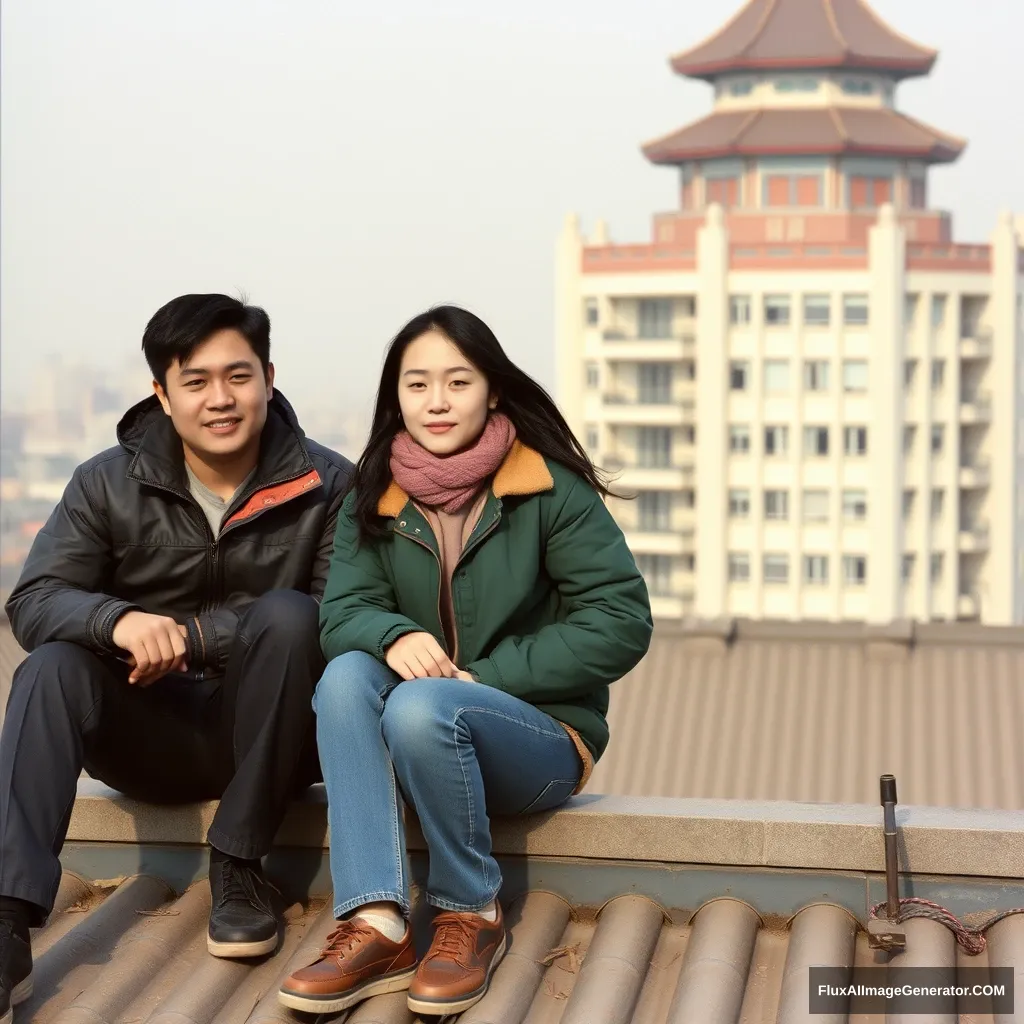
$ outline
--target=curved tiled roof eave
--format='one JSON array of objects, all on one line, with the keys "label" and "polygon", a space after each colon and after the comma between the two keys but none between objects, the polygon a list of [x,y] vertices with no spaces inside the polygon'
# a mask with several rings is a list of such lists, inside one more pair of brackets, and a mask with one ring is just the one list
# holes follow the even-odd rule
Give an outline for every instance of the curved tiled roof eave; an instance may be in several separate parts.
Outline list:
[{"label": "curved tiled roof eave", "polygon": [[[672,56],[669,62],[675,72],[689,77],[709,79],[730,71],[787,70],[837,68],[888,71],[898,78],[929,73],[937,58],[937,50],[920,45],[888,24],[864,0],[839,0],[845,5],[837,10],[835,0],[808,0],[798,9],[795,0],[749,0],[721,28],[693,46]],[[803,46],[797,41],[796,23],[812,33]],[[759,48],[776,52],[756,53]]]},{"label": "curved tiled roof eave", "polygon": [[[778,110],[757,110],[740,121],[740,112],[715,112],[691,125],[642,145],[642,152],[651,163],[672,165],[690,161],[730,157],[855,154],[899,157],[937,163],[954,162],[966,147],[966,141],[938,130],[904,114],[890,110],[828,107]],[[778,134],[778,139],[747,141],[754,127],[774,127]],[[865,122],[868,131],[880,136],[894,131],[921,137],[898,139],[864,139]],[[844,121],[845,114],[861,121],[860,131],[853,131]],[[798,138],[788,143],[783,132],[799,127]],[[716,120],[722,125],[719,137],[713,137]],[[740,122],[740,128],[733,129],[733,122]],[[820,127],[813,124],[811,119],[822,122]],[[686,136],[699,136],[690,142]]]}]

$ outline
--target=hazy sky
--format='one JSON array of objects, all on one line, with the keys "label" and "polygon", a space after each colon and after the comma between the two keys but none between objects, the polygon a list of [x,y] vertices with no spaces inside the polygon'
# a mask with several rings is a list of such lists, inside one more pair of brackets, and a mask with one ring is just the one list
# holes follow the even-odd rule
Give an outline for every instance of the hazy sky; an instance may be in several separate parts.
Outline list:
[{"label": "hazy sky", "polygon": [[[638,146],[708,112],[710,89],[671,74],[666,58],[712,31],[740,5],[736,1],[598,0],[431,0],[371,4],[337,0],[4,0],[2,11],[2,183],[0,293],[2,395],[25,393],[35,361],[52,350],[117,364],[137,352],[144,323],[160,304],[182,291],[244,291],[271,313],[279,385],[301,405],[331,399],[368,402],[384,344],[409,316],[438,301],[466,303],[491,323],[512,356],[552,387],[554,243],[566,212],[578,211],[587,230],[603,216],[615,241],[647,241],[651,214],[676,205],[675,173],[646,163]],[[960,163],[933,173],[932,202],[955,211],[958,240],[986,241],[1001,207],[1024,212],[1024,49],[1024,9],[1017,0],[875,0],[875,10],[906,34],[942,51],[931,77],[900,88],[901,109],[970,141]]]}]

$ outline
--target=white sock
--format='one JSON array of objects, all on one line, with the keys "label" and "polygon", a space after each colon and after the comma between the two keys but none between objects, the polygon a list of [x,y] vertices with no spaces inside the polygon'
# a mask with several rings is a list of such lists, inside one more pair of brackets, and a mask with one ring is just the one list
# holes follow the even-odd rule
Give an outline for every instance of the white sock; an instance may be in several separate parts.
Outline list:
[{"label": "white sock", "polygon": [[405,937],[407,930],[407,924],[396,904],[375,904],[370,907],[360,909],[354,916],[377,930],[392,942],[399,942]]},{"label": "white sock", "polygon": [[476,912],[480,916],[481,916],[490,922],[495,922],[497,919],[497,902],[493,900],[489,906]]}]

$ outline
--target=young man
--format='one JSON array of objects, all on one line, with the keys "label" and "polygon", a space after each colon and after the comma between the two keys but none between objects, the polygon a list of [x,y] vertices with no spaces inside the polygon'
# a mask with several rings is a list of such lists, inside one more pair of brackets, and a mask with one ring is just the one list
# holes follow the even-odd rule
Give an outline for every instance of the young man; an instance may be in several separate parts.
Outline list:
[{"label": "young man", "polygon": [[41,923],[52,909],[61,874],[60,855],[81,770],[132,797],[151,802],[221,801],[209,832],[212,900],[208,947],[215,956],[256,957],[276,948],[279,928],[261,867],[292,795],[319,777],[311,697],[324,668],[319,642],[318,603],[324,588],[337,513],[354,468],[348,460],[304,437],[289,403],[275,390],[266,312],[217,294],[180,296],[157,311],[144,332],[143,348],[154,378],[154,395],[128,411],[118,426],[118,444],[77,468],[56,509],[40,532],[6,607],[16,639],[30,653],[15,675],[0,745],[0,1022],[31,992],[29,928]]}]

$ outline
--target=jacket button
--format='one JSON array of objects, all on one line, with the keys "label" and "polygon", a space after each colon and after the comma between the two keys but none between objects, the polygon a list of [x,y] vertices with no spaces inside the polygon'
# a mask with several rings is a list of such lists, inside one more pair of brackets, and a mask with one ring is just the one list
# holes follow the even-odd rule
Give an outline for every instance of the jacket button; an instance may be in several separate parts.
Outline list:
[{"label": "jacket button", "polygon": [[404,527],[406,526],[406,522],[405,521],[401,521],[399,524],[400,527]]}]

